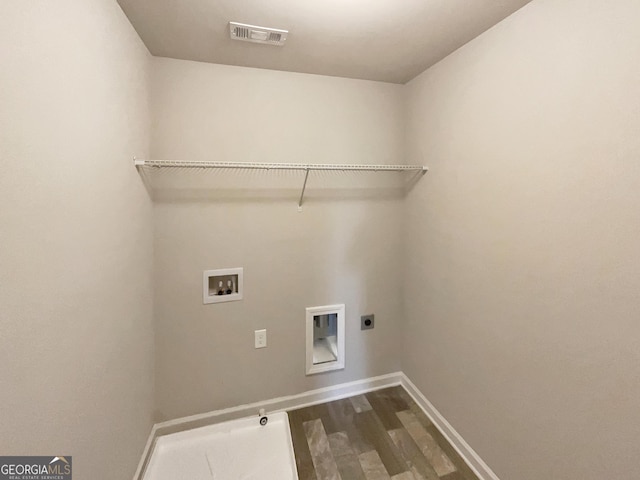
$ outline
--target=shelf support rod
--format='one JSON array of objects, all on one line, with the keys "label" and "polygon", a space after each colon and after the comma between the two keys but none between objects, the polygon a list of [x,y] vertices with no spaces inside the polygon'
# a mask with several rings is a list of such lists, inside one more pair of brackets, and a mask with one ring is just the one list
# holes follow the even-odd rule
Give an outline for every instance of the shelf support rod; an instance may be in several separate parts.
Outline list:
[{"label": "shelf support rod", "polygon": [[301,193],[299,200],[298,208],[298,212],[302,210],[302,204],[308,178],[309,172],[309,168],[307,168],[306,171]]}]

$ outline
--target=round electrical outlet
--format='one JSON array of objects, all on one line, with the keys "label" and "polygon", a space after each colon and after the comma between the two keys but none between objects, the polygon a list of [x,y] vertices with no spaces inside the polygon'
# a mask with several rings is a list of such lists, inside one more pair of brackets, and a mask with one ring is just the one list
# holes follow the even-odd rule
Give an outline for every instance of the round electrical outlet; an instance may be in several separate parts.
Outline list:
[{"label": "round electrical outlet", "polygon": [[365,315],[361,316],[361,330],[372,329],[374,328],[374,315],[372,314],[370,315]]}]

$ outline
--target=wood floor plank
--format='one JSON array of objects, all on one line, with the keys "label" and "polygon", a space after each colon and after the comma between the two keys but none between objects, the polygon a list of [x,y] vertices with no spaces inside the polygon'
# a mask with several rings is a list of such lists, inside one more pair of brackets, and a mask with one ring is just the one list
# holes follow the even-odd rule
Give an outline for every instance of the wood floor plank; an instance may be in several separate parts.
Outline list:
[{"label": "wood floor plank", "polygon": [[413,471],[418,480],[438,480],[439,477],[424,455],[422,453],[415,442],[404,428],[394,430],[390,430],[388,433],[396,446],[401,453],[403,458],[409,469]]},{"label": "wood floor plank", "polygon": [[349,399],[344,399],[328,404],[329,415],[333,418],[335,424],[340,426],[340,429],[332,431],[328,429],[327,433],[334,433],[337,431],[342,431],[346,432],[350,440],[353,450],[358,454],[373,450],[374,446],[365,438],[356,426],[355,419],[356,413]]},{"label": "wood floor plank", "polygon": [[412,472],[408,471],[409,472],[404,472],[400,474],[392,476],[390,480],[417,480],[415,476],[414,476]]},{"label": "wood floor plank", "polygon": [[417,404],[404,388],[400,387],[398,394],[407,404],[409,409],[416,417],[425,428],[426,428],[432,425],[431,421],[424,412]]},{"label": "wood floor plank", "polygon": [[317,480],[315,469],[312,460],[303,426],[304,411],[299,410],[288,412],[290,428],[299,480]]},{"label": "wood floor plank", "polygon": [[364,395],[359,395],[348,398],[352,404],[354,409],[356,413],[361,413],[372,409],[366,396]]},{"label": "wood floor plank", "polygon": [[356,413],[348,398],[334,401],[324,404],[325,409],[323,413],[323,421],[327,434],[331,434],[345,430],[345,423],[353,423],[353,417]]},{"label": "wood floor plank", "polygon": [[367,480],[390,480],[390,476],[383,463],[377,451],[373,450],[359,455],[358,458]]},{"label": "wood floor plank", "polygon": [[396,415],[396,411],[403,411],[408,409],[407,405],[403,400],[398,398],[394,393],[389,391],[389,389],[385,389],[366,393],[366,398],[368,399],[369,403],[380,419],[386,430],[402,428],[402,424]]},{"label": "wood floor plank", "polygon": [[401,411],[409,409],[409,403],[415,403],[412,400],[408,403],[403,396],[402,393],[405,392],[404,388],[398,385],[398,386],[377,390],[376,393],[379,396],[386,399],[390,406],[394,411]]},{"label": "wood floor plank", "polygon": [[406,430],[420,449],[423,454],[427,459],[439,476],[444,476],[457,470],[457,468],[426,429],[421,424],[412,412],[408,411],[396,413]]},{"label": "wood floor plank", "polygon": [[336,463],[331,451],[328,439],[321,419],[308,421],[303,423],[304,429],[316,474],[318,480],[342,480],[338,471]]},{"label": "wood floor plank", "polygon": [[452,461],[462,475],[460,478],[466,480],[477,480],[477,476],[475,474],[458,453],[436,427],[433,424],[426,428],[426,429],[436,441],[440,447]]},{"label": "wood floor plank", "polygon": [[345,432],[337,432],[328,435],[329,444],[338,468],[338,470],[343,480],[365,480],[365,476],[356,453],[352,446],[347,433]]},{"label": "wood floor plank", "polygon": [[401,473],[407,470],[406,465],[400,453],[391,439],[375,411],[371,410],[360,413],[355,416],[355,425],[366,441],[370,443],[378,453],[389,474],[394,475]]},{"label": "wood floor plank", "polygon": [[447,440],[444,437],[404,388],[398,386],[397,394],[408,404],[409,409],[432,436],[462,474],[465,480],[477,480],[477,477]]},{"label": "wood floor plank", "polygon": [[331,415],[329,411],[329,405],[334,402],[328,402],[330,403],[325,403],[313,405],[308,407],[304,408],[303,416],[306,417],[304,421],[308,421],[316,419],[322,419],[324,428],[332,432],[341,430],[338,428],[336,429],[334,420]]},{"label": "wood floor plank", "polygon": [[313,406],[306,407],[288,412],[290,414],[295,414],[299,421],[304,422],[320,418],[322,411],[319,405],[311,405]]},{"label": "wood floor plank", "polygon": [[[444,476],[439,479],[441,480],[467,480],[467,478],[462,472],[458,471]],[[475,476],[474,479],[476,478]]]}]

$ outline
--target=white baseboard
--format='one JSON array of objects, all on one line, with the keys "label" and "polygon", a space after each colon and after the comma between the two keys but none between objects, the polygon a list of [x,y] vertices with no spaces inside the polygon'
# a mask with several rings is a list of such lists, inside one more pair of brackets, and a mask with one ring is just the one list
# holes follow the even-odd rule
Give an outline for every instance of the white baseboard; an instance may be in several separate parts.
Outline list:
[{"label": "white baseboard", "polygon": [[152,454],[157,438],[169,434],[258,414],[259,409],[264,409],[269,413],[292,410],[308,406],[340,399],[400,384],[421,408],[436,427],[449,442],[461,457],[481,480],[500,480],[496,475],[417,388],[403,372],[393,373],[304,392],[299,394],[281,397],[168,421],[156,424],[152,429],[133,480],[142,480],[146,466]]},{"label": "white baseboard", "polygon": [[417,403],[440,432],[458,453],[480,480],[499,480],[498,476],[494,473],[491,469],[441,414],[404,373],[401,374],[402,380],[401,385]]}]

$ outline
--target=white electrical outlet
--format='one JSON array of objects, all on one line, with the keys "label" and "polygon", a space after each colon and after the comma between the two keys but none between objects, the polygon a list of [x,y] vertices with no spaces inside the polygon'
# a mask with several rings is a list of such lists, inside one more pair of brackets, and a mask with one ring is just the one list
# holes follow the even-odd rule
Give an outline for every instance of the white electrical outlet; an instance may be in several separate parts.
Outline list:
[{"label": "white electrical outlet", "polygon": [[254,335],[255,333],[255,347],[256,349],[261,348],[265,348],[267,345],[267,333],[266,329],[261,329],[263,330],[255,330]]}]

